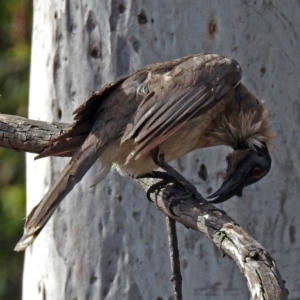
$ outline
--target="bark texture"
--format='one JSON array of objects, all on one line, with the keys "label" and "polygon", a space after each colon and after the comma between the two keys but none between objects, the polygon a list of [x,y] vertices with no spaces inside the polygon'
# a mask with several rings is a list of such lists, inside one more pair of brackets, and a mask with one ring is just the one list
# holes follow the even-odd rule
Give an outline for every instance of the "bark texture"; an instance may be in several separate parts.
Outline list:
[{"label": "bark texture", "polygon": [[[249,1],[234,2],[216,1],[176,1],[171,3],[158,0],[150,1],[85,0],[81,1],[34,0],[34,16],[30,100],[29,110],[31,118],[50,121],[71,122],[73,110],[86,99],[89,94],[105,83],[147,64],[201,52],[223,53],[234,57],[243,67],[243,80],[258,97],[265,99],[274,119],[274,125],[277,136],[273,154],[273,167],[267,178],[246,190],[242,198],[229,201],[221,206],[265,246],[275,259],[290,292],[290,299],[300,298],[300,261],[298,257],[300,242],[297,232],[299,227],[298,208],[299,154],[294,149],[298,149],[299,101],[300,88],[298,82],[300,72],[299,39],[300,25],[298,15],[299,1],[287,5],[283,2]],[[170,269],[164,216],[144,200],[144,194],[128,180],[121,178],[113,171],[98,187],[88,188],[97,174],[96,165],[62,204],[33,246],[26,254],[23,295],[25,299],[172,299],[172,285],[168,283]],[[219,251],[195,232],[178,225],[179,245],[182,269],[184,299],[243,299],[249,295],[244,279],[232,261],[221,257]],[[206,149],[173,163],[205,196],[220,185],[226,149]],[[65,163],[63,158],[52,158],[34,162],[29,154],[27,159],[28,209],[32,208],[43,196]]]}]

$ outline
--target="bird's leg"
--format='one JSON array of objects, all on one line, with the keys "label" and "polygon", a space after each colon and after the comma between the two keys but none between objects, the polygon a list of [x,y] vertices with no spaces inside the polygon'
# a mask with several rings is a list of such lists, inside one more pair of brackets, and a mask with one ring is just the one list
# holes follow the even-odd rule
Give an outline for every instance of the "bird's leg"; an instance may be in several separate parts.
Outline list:
[{"label": "bird's leg", "polygon": [[[138,176],[137,179],[148,178],[157,178],[162,180],[150,186],[147,192],[147,197],[149,201],[153,202],[150,196],[153,193],[158,194],[160,190],[168,184],[173,183],[178,185],[183,188],[187,191],[192,193],[195,195],[202,197],[194,186],[179,173],[168,164],[164,161],[164,155],[158,153],[158,148],[156,148],[151,151],[152,158],[156,165],[167,172],[154,171],[144,174]],[[174,206],[172,200],[169,206],[170,212],[175,216],[177,215],[173,211],[172,206]]]},{"label": "bird's leg", "polygon": [[164,170],[171,176],[174,181],[174,183],[177,183],[188,191],[190,191],[194,193],[198,193],[195,187],[185,178],[178,172],[167,163],[165,162],[164,158],[164,154],[159,154],[157,149],[155,149],[152,153],[152,157],[156,165],[163,169]]},{"label": "bird's leg", "polygon": [[146,194],[149,201],[153,202],[153,200],[151,198],[151,194],[153,193],[157,196],[160,190],[168,184],[170,183],[174,183],[174,179],[167,173],[165,172],[155,171],[151,171],[153,172],[143,174],[136,177],[136,179],[149,178],[161,179],[162,180],[150,186],[148,190],[147,189],[147,194]]},{"label": "bird's leg", "polygon": [[150,186],[147,191],[146,195],[149,201],[153,202],[157,202],[151,199],[151,194],[154,193],[156,198],[159,193],[159,191],[163,188],[169,183],[171,183],[167,180],[164,179]]}]

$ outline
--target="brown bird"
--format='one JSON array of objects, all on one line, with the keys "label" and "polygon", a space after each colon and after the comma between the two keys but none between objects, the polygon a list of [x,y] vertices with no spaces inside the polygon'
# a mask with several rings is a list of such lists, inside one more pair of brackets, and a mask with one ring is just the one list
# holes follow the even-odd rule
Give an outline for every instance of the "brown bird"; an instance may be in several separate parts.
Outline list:
[{"label": "brown bird", "polygon": [[241,66],[234,60],[226,56],[214,54],[197,54],[166,62],[150,65],[128,76],[106,85],[96,92],[74,112],[76,122],[60,137],[52,142],[48,149],[38,157],[60,155],[64,153],[73,154],[72,158],[39,204],[31,211],[26,220],[24,234],[14,250],[21,251],[31,244],[50,218],[58,205],[95,162],[98,158],[102,166],[102,171],[97,181],[102,180],[111,168],[117,169],[120,174],[136,178],[145,176],[160,167],[175,176],[173,170],[166,162],[176,159],[196,149],[226,144],[235,150],[228,156],[228,166],[223,186],[213,196],[215,203],[222,202],[235,195],[240,195],[244,187],[257,181],[266,175],[270,169],[271,161],[268,150],[273,136],[268,112],[261,102],[240,82],[242,74]]}]

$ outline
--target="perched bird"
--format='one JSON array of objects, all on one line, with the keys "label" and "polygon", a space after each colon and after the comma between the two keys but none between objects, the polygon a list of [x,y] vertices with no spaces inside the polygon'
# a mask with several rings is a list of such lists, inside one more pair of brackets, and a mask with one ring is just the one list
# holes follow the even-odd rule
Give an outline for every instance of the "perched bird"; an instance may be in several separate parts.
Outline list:
[{"label": "perched bird", "polygon": [[176,159],[196,149],[220,145],[226,145],[235,149],[228,157],[228,167],[223,185],[213,196],[215,203],[224,201],[235,195],[240,195],[244,186],[254,183],[266,175],[270,169],[271,161],[268,150],[273,137],[268,110],[240,82],[242,74],[241,66],[234,60],[224,55],[210,54],[197,54],[166,62],[150,65],[130,75],[104,86],[75,111],[75,123],[61,136],[52,142],[48,149],[38,157],[73,153],[72,158],[39,204],[31,211],[26,220],[24,234],[14,250],[21,251],[31,244],[52,215],[58,205],[95,162],[98,158],[103,168],[98,181],[104,178],[111,168],[118,170],[120,174],[136,178],[145,176],[160,167],[173,174],[172,169],[166,162]]}]

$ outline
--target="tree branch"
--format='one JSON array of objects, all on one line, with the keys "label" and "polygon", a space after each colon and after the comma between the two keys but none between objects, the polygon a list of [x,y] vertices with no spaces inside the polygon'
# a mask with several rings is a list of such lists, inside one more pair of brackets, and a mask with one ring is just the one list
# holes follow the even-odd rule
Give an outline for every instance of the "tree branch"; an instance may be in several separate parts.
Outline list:
[{"label": "tree branch", "polygon": [[[238,225],[238,224],[223,211],[215,207],[203,199],[200,194],[195,195],[182,189],[181,187],[173,184],[168,184],[152,197],[159,210],[169,217],[191,229],[201,232],[218,248],[225,254],[229,256],[237,265],[246,278],[252,299],[267,299],[278,300],[287,299],[288,294],[274,261],[264,248]],[[18,151],[37,153],[41,153],[49,144],[50,140],[60,135],[64,132],[68,125],[63,123],[50,123],[31,120],[19,117],[0,114],[0,147],[9,148]],[[154,184],[159,182],[159,179],[140,179],[135,181],[146,191]]]},{"label": "tree branch", "polygon": [[[246,278],[249,289],[251,295],[251,299],[267,299],[278,300],[287,299],[288,292],[285,288],[284,283],[277,269],[274,261],[264,248],[246,232],[231,218],[223,211],[215,207],[198,195],[193,195],[189,192],[183,190],[177,185],[170,184],[152,197],[158,209],[168,216],[181,223],[187,227],[202,233],[218,248],[225,254],[229,256],[237,265]],[[146,191],[158,180],[148,179],[139,180],[138,184]]]},{"label": "tree branch", "polygon": [[182,278],[180,268],[180,259],[179,255],[178,242],[176,228],[176,221],[169,217],[166,217],[167,230],[168,232],[169,248],[171,267],[171,280],[173,284],[173,287],[175,300],[182,300]]},{"label": "tree branch", "polygon": [[49,142],[53,139],[59,136],[64,133],[69,124],[63,123],[51,123],[40,121],[27,119],[22,117],[3,114],[0,114],[0,147],[12,149],[18,151],[35,153],[38,154],[42,152],[49,146]]}]

